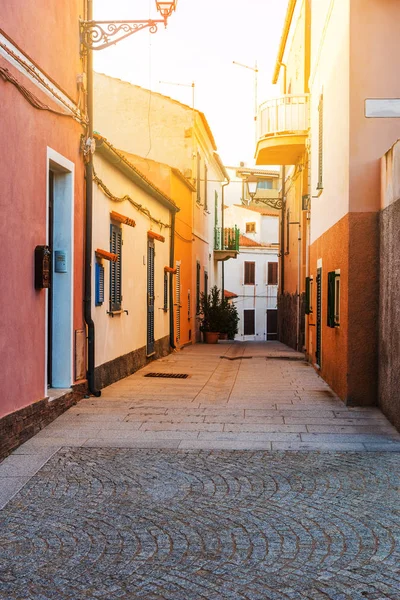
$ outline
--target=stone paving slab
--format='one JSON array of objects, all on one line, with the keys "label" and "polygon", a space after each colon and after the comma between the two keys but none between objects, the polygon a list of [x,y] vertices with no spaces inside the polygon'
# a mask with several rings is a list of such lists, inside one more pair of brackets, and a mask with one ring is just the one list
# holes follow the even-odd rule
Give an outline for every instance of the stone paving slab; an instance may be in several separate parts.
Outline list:
[{"label": "stone paving slab", "polygon": [[344,452],[199,451],[96,448],[61,448],[12,499],[1,512],[0,569],[2,600],[362,600],[400,600],[400,453]]}]

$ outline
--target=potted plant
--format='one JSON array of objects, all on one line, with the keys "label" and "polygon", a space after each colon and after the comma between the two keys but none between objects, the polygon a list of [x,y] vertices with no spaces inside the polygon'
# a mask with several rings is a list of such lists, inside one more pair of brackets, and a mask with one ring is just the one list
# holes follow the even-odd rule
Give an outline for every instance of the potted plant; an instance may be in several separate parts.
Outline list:
[{"label": "potted plant", "polygon": [[215,285],[211,290],[209,294],[202,293],[200,299],[200,329],[203,333],[204,343],[217,343],[219,338],[220,329],[222,321],[222,305],[220,297],[220,291]]},{"label": "potted plant", "polygon": [[220,335],[220,339],[226,339],[233,340],[238,332],[238,327],[239,317],[236,306],[235,304],[231,303],[225,298],[221,304],[221,320]]}]

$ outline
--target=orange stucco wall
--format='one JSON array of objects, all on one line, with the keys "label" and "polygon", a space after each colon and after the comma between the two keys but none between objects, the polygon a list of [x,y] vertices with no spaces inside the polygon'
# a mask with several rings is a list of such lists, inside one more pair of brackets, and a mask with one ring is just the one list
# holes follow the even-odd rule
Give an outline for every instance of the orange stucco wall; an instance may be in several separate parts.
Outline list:
[{"label": "orange stucco wall", "polygon": [[[321,375],[344,401],[350,404],[365,405],[374,405],[377,400],[377,377],[378,313],[379,284],[378,279],[379,244],[378,233],[378,217],[376,213],[349,213],[310,246],[310,275],[314,277],[312,302],[313,312],[307,319],[308,337],[307,351],[311,361],[315,364],[316,334],[316,287],[317,261],[322,258],[322,346]],[[340,269],[340,327],[333,328],[327,327],[327,290],[328,272]]]},{"label": "orange stucco wall", "polygon": [[[80,136],[83,130],[75,121],[37,110],[30,105],[13,85],[0,80],[1,111],[0,124],[0,178],[1,182],[0,209],[2,216],[0,223],[0,236],[4,250],[1,268],[2,290],[2,311],[0,343],[0,387],[1,391],[0,417],[38,401],[44,397],[45,381],[45,310],[46,292],[34,290],[34,246],[46,244],[47,146],[75,164],[74,245],[74,276],[73,329],[84,329],[83,314],[84,194],[84,170],[82,156],[80,152]],[[6,68],[22,83],[42,101],[57,108],[49,99],[4,59],[0,58],[0,65]]]}]

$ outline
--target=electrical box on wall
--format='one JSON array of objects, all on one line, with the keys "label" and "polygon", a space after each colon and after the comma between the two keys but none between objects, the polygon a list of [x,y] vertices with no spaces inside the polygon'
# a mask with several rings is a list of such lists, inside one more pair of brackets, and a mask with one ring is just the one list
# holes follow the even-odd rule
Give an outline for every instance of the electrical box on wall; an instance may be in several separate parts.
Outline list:
[{"label": "electrical box on wall", "polygon": [[58,250],[56,251],[55,252],[55,269],[54,269],[56,273],[67,273],[67,264],[66,251],[62,250]]},{"label": "electrical box on wall", "polygon": [[49,246],[43,245],[39,245],[41,246],[36,246],[34,254],[34,269],[35,267],[34,276],[34,282],[36,290],[42,289],[49,288],[51,279],[50,275],[51,263],[51,252]]}]

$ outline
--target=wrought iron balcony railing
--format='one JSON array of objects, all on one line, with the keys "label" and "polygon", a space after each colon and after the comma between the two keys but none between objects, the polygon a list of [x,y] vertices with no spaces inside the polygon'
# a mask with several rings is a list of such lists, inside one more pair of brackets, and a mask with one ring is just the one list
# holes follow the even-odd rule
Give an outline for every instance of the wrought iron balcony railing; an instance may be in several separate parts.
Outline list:
[{"label": "wrought iron balcony railing", "polygon": [[299,132],[307,131],[309,126],[308,105],[308,97],[307,93],[302,95],[287,95],[277,98],[269,100],[260,105],[258,119],[258,139],[263,138],[267,136],[276,135],[292,132]]},{"label": "wrought iron balcony railing", "polygon": [[214,250],[221,251],[225,251],[230,250],[239,252],[239,239],[240,233],[238,228],[236,226],[229,228],[215,227],[214,232]]}]

